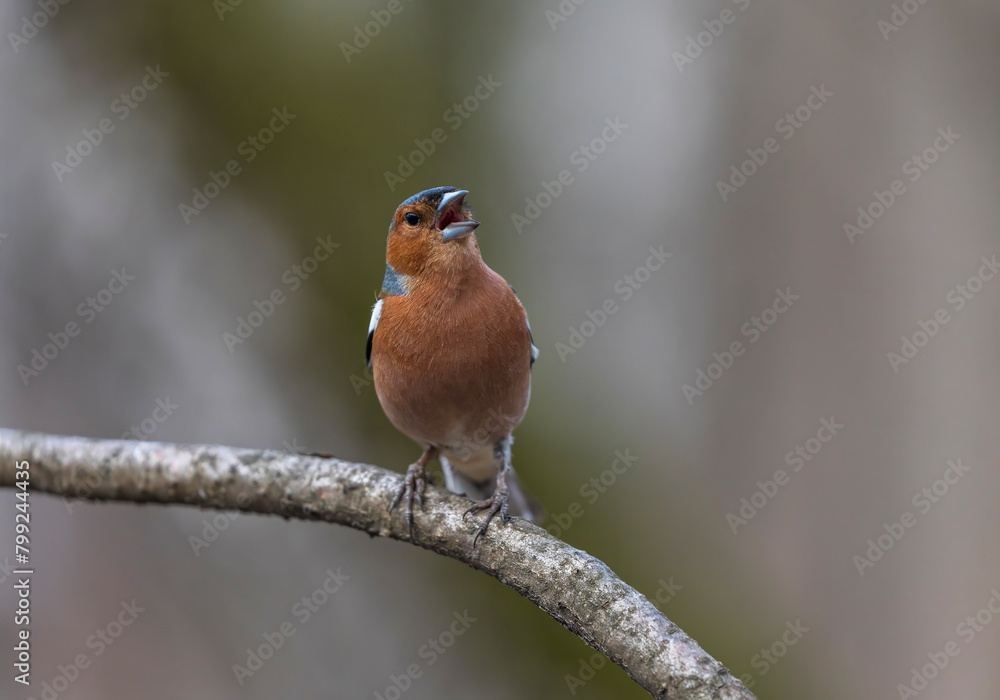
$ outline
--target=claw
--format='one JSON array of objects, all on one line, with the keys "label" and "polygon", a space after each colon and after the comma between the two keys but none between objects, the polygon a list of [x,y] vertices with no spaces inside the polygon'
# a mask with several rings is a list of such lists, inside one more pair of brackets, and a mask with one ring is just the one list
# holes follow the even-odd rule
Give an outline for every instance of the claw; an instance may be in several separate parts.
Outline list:
[{"label": "claw", "polygon": [[422,470],[414,469],[412,464],[390,505],[389,511],[392,512],[405,499],[404,517],[407,524],[408,532],[412,538],[413,522],[413,501],[415,497],[423,509],[423,475],[418,472]]},{"label": "claw", "polygon": [[403,496],[405,488],[405,481],[404,486],[399,489],[395,495],[390,505],[389,510],[391,513],[398,506]]},{"label": "claw", "polygon": [[426,483],[429,475],[424,474],[422,479],[418,479],[415,483],[415,497],[422,510],[424,506],[423,496],[426,488]]},{"label": "claw", "polygon": [[426,463],[437,454],[436,448],[428,448],[415,463],[409,465],[402,483],[391,502],[389,508],[390,513],[399,505],[401,501],[405,500],[405,507],[404,516],[410,538],[412,539],[413,531],[413,502],[415,498],[422,510],[424,506],[423,496],[429,476],[424,470]]},{"label": "claw", "polygon": [[474,549],[479,538],[486,533],[491,522],[498,513],[501,517],[501,520],[505,523],[509,522],[510,518],[507,513],[508,509],[508,499],[506,490],[498,489],[491,498],[475,503],[466,510],[462,517],[465,518],[469,513],[484,510],[488,511],[484,520],[477,528],[473,543]]}]

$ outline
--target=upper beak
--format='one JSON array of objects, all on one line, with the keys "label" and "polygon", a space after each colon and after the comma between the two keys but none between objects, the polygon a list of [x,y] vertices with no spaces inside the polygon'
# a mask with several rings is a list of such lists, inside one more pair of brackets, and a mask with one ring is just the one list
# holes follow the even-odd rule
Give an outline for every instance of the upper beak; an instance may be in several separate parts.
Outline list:
[{"label": "upper beak", "polygon": [[451,240],[463,237],[473,232],[478,227],[479,222],[465,218],[464,205],[468,191],[461,190],[445,194],[442,198],[436,212],[434,224],[441,231],[444,240]]}]

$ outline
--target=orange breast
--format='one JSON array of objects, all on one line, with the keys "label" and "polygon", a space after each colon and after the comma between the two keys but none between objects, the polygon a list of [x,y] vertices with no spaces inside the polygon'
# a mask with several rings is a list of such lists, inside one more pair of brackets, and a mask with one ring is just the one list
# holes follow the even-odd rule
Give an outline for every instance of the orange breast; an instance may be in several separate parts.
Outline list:
[{"label": "orange breast", "polygon": [[386,297],[372,344],[372,368],[377,396],[390,421],[402,432],[419,443],[469,449],[488,446],[514,429],[525,415],[530,393],[530,340],[525,311],[504,279],[484,266],[480,277],[458,286],[418,285],[409,296]]}]

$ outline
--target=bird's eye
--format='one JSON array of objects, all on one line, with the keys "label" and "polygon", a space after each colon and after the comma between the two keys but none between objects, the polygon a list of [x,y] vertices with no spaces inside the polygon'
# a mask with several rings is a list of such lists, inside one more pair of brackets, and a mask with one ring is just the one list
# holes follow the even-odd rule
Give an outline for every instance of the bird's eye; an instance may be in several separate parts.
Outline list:
[{"label": "bird's eye", "polygon": [[408,212],[404,217],[407,224],[411,226],[414,226],[418,224],[421,218],[416,214],[412,212]]}]

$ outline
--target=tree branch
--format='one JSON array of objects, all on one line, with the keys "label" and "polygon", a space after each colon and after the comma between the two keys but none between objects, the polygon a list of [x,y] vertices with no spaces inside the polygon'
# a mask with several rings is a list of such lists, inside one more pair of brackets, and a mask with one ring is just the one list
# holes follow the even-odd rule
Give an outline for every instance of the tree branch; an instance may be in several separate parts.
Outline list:
[{"label": "tree branch", "polygon": [[[14,487],[17,462],[29,461],[30,490],[77,498],[188,505],[223,510],[237,510],[338,523],[378,536],[410,541],[401,513],[388,514],[387,507],[401,480],[401,475],[368,465],[271,451],[65,437],[0,429],[0,486]],[[593,648],[609,657],[656,698],[684,700],[754,700],[754,696],[731,674],[633,588],[624,583],[601,561],[560,541],[530,522],[515,518],[506,525],[495,523],[474,549],[471,544],[476,520],[462,518],[468,500],[439,488],[427,488],[424,509],[416,513],[412,543],[477,568],[526,597]]]}]

